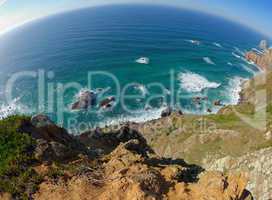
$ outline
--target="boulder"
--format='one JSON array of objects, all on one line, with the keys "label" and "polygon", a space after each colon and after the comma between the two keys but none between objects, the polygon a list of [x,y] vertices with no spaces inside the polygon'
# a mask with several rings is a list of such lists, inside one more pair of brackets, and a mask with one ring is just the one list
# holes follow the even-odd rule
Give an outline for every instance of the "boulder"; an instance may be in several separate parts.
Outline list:
[{"label": "boulder", "polygon": [[162,111],[161,116],[162,118],[170,116],[172,113],[172,109],[169,107],[166,108],[166,109]]},{"label": "boulder", "polygon": [[87,109],[91,106],[95,106],[96,104],[97,97],[95,93],[91,91],[87,90],[82,92],[81,92],[78,98],[78,101],[73,104],[72,105],[72,110],[78,110]]},{"label": "boulder", "polygon": [[183,114],[182,110],[178,110],[177,112],[179,115],[183,115],[184,113]]},{"label": "boulder", "polygon": [[60,143],[52,141],[53,142],[49,142],[45,140],[42,139],[36,140],[36,146],[34,152],[34,158],[40,161],[45,161],[49,162],[56,161],[62,161],[69,158],[70,157],[74,156],[76,154],[73,154],[72,150],[66,146]]},{"label": "boulder", "polygon": [[100,102],[100,107],[103,108],[108,108],[112,107],[112,103],[115,101],[115,97],[109,97],[105,99]]},{"label": "boulder", "polygon": [[217,106],[223,106],[223,105],[221,101],[222,100],[216,100],[215,102],[214,100],[214,105]]}]

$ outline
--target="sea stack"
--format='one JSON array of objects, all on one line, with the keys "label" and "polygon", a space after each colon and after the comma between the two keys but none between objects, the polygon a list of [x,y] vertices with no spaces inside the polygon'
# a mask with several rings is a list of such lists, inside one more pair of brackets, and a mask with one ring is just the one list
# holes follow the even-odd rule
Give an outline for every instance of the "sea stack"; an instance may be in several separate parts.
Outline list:
[{"label": "sea stack", "polygon": [[78,101],[76,102],[72,105],[72,110],[78,110],[87,109],[91,106],[97,105],[96,104],[96,94],[94,92],[87,90],[82,92],[81,92],[78,98]]}]

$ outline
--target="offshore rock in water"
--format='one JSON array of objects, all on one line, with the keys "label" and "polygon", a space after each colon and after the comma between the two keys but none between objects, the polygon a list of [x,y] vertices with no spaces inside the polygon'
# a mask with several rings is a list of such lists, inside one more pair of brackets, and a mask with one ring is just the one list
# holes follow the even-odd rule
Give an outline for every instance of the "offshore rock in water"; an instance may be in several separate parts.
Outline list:
[{"label": "offshore rock in water", "polygon": [[214,106],[224,106],[224,105],[221,100],[218,100],[214,101]]},{"label": "offshore rock in water", "polygon": [[87,90],[85,91],[84,91],[79,94],[78,101],[73,104],[72,106],[72,110],[78,110],[87,109],[91,106],[95,106],[96,104],[97,97],[95,93],[91,91]]},{"label": "offshore rock in water", "polygon": [[112,103],[115,101],[115,97],[109,97],[105,99],[100,102],[100,107],[103,108],[108,108],[112,107]]}]

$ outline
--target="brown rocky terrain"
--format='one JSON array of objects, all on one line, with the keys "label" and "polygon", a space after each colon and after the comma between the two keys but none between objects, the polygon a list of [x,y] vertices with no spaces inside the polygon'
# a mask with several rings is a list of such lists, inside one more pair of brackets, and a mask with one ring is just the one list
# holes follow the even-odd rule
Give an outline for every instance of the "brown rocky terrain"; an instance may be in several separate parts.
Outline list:
[{"label": "brown rocky terrain", "polygon": [[272,163],[271,159],[272,155],[272,148],[265,148],[267,149],[262,149],[245,155],[238,158],[234,158],[230,156],[228,156],[207,164],[205,168],[210,170],[229,171],[243,171],[247,173],[249,179],[249,183],[247,187],[255,195],[255,199],[267,199],[267,200],[271,199],[272,189]]},{"label": "brown rocky terrain", "polygon": [[[28,155],[32,152],[34,157],[32,161],[24,164],[29,168],[33,169],[32,175],[36,173],[40,180],[36,182],[31,179],[26,179],[19,189],[21,192],[12,195],[0,187],[0,199],[29,199],[46,200],[51,199],[58,200],[81,200],[85,199],[96,200],[126,200],[136,199],[140,200],[151,199],[206,200],[204,199],[227,200],[238,200],[253,199],[250,193],[246,188],[248,180],[246,174],[238,172],[232,173],[225,173],[214,171],[206,171],[199,166],[188,164],[183,159],[175,159],[158,157],[148,145],[144,137],[137,131],[127,126],[125,126],[115,131],[105,133],[96,130],[95,134],[88,134],[82,135],[78,138],[72,137],[63,129],[56,126],[45,116],[40,115],[29,120],[25,118],[16,118],[16,126],[19,135],[22,131],[30,135],[36,142],[33,150],[29,149]],[[3,178],[17,179],[11,175],[6,174]],[[36,187],[29,188],[35,183]],[[13,121],[8,119],[8,123]]]},{"label": "brown rocky terrain", "polygon": [[[134,123],[129,123],[114,127],[99,128],[91,130],[76,137],[71,135],[64,129],[57,126],[47,117],[43,115],[38,115],[31,118],[25,117],[12,117],[0,122],[0,168],[0,199],[7,200],[14,199],[95,200],[143,200],[147,199],[194,200],[272,200],[272,165],[271,161],[272,153],[272,74],[269,68],[272,62],[270,49],[263,55],[247,53],[247,58],[260,66],[265,72],[244,83],[239,105],[222,107],[218,113],[203,116],[191,115],[184,115],[181,111],[173,112],[170,108],[164,111],[161,119],[138,124]],[[6,145],[8,135],[10,140],[16,138],[11,144]],[[259,117],[261,112],[265,110],[265,119]],[[266,122],[260,126],[255,126],[255,122]],[[17,146],[21,147],[14,150]]]}]

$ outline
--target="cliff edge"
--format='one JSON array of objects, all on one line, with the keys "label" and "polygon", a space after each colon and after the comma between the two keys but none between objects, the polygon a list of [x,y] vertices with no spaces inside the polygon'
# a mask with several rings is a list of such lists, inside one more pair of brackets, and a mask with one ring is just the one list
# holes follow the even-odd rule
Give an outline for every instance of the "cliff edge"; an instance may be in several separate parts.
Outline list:
[{"label": "cliff edge", "polygon": [[0,157],[0,199],[32,199],[45,200],[49,199],[60,200],[125,200],[138,199],[136,200],[163,199],[202,200],[206,199],[225,200],[252,200],[251,194],[245,189],[247,185],[247,176],[243,173],[225,173],[214,171],[206,171],[199,166],[188,164],[182,159],[163,158],[154,153],[143,136],[135,130],[125,126],[115,131],[104,133],[99,133],[77,137],[71,136],[63,129],[55,125],[45,116],[41,115],[32,118],[16,116],[0,121],[0,142],[1,146]]}]

